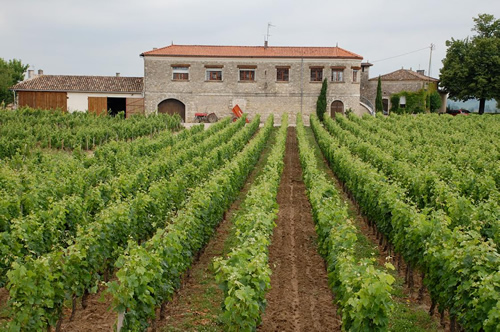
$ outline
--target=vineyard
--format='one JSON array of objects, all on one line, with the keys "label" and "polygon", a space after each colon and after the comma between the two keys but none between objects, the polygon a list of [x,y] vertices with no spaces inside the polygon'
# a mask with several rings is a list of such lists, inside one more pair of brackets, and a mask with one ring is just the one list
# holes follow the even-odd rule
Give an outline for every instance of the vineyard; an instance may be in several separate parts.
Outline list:
[{"label": "vineyard", "polygon": [[0,112],[0,329],[8,331],[181,331],[185,330],[228,331],[323,330],[374,331],[498,331],[500,319],[500,119],[486,116],[455,117],[434,115],[375,117],[340,116],[320,122],[313,114],[308,128],[299,113],[296,126],[290,128],[285,114],[277,127],[271,115],[262,124],[258,115],[246,124],[246,116],[233,123],[228,117],[205,129],[203,124],[183,130],[179,117],[167,115],[125,118],[25,109]]}]

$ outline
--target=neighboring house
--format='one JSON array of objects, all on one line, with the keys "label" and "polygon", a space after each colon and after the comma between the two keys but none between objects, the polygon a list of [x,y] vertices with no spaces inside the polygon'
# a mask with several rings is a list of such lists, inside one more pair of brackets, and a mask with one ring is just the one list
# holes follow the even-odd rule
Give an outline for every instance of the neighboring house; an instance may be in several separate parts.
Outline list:
[{"label": "neighboring house", "polygon": [[52,109],[59,109],[70,112],[81,111],[87,111],[102,114],[108,111],[114,114],[124,110],[127,117],[133,114],[144,113],[143,82],[143,77],[131,77],[109,76],[77,76],[55,75],[44,75],[40,70],[39,74],[15,85],[11,89],[16,93],[16,107],[28,106],[33,108]]},{"label": "neighboring house", "polygon": [[172,45],[140,54],[144,59],[144,92],[146,113],[178,113],[186,122],[191,122],[196,113],[215,113],[220,117],[230,115],[233,107],[237,105],[250,116],[261,113],[263,121],[270,114],[274,114],[278,123],[283,112],[294,114],[300,111],[307,115],[315,112],[317,99],[321,89],[321,83],[325,77],[328,81],[327,101],[328,105],[328,113],[341,112],[351,109],[357,114],[369,113],[369,110],[360,104],[360,84],[361,56],[338,47],[305,47],[231,46]]},{"label": "neighboring house", "polygon": [[[415,92],[427,88],[431,84],[438,84],[439,80],[425,75],[423,70],[417,72],[406,69],[401,69],[396,71],[380,76],[381,82],[382,93],[384,112],[388,112],[391,108],[390,99],[391,95],[404,91]],[[369,78],[368,68],[372,64],[368,64],[365,71],[361,85],[361,92],[362,100],[366,99],[375,105],[376,93],[378,82],[378,77]],[[404,99],[399,102],[405,102]],[[446,105],[445,100],[443,105]]]}]

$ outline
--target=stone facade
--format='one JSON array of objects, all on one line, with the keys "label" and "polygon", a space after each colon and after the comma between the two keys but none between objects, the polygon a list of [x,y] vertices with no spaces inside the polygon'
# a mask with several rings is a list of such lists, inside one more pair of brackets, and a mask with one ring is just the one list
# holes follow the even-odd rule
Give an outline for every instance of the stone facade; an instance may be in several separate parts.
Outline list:
[{"label": "stone facade", "polygon": [[[400,70],[387,74],[381,76],[382,97],[388,107],[387,112],[391,107],[390,99],[391,95],[404,91],[415,92],[427,88],[429,83],[437,83],[438,80],[413,71],[412,70],[400,69]],[[362,75],[361,88],[361,92],[362,100],[366,99],[375,105],[376,94],[378,82],[378,77],[369,79],[369,73],[368,66],[366,66]]]},{"label": "stone facade", "polygon": [[[191,122],[197,112],[216,113],[218,117],[230,116],[232,108],[237,104],[250,118],[256,114],[260,114],[264,122],[268,115],[273,114],[278,124],[283,113],[289,113],[291,123],[294,123],[296,114],[301,111],[306,116],[315,112],[317,99],[321,89],[322,82],[310,82],[310,67],[323,67],[323,78],[328,78],[328,87],[327,100],[329,105],[338,100],[342,102],[346,111],[349,107],[357,114],[369,113],[360,104],[360,69],[357,74],[357,82],[353,82],[353,68],[360,68],[361,59],[319,58],[276,58],[185,56],[144,56],[145,79],[144,77],[145,105],[146,114],[156,112],[160,103],[168,99],[175,99],[185,104],[185,122]],[[173,68],[182,65],[189,68],[189,80],[173,80]],[[255,72],[255,81],[240,81],[239,71],[251,67]],[[222,71],[222,80],[218,81],[207,80],[206,71],[215,67]],[[332,82],[332,67],[343,67],[343,82]],[[289,80],[285,82],[276,80],[278,67],[289,68]]]}]

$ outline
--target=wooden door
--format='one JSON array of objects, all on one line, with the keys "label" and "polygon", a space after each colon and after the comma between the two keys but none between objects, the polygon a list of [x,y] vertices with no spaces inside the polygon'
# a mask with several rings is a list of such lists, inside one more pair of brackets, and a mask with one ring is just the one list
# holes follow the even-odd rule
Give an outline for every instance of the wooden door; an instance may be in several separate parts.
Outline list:
[{"label": "wooden door", "polygon": [[126,98],[126,116],[127,118],[136,114],[144,114],[144,98]]},{"label": "wooden door", "polygon": [[185,106],[181,101],[174,99],[167,99],[158,104],[158,113],[166,113],[171,115],[175,114],[179,114],[182,120],[182,122],[185,122],[186,118],[185,117]]},{"label": "wooden door", "polygon": [[50,109],[52,110],[59,109],[63,111],[67,111],[67,96],[66,92],[55,92],[33,91],[20,91],[18,94],[18,102],[20,107],[26,106],[37,109]]},{"label": "wooden door", "polygon": [[382,100],[383,106],[383,113],[386,114],[388,113],[389,107],[389,103],[388,99],[384,99]]},{"label": "wooden door", "polygon": [[340,113],[343,114],[344,112],[344,106],[342,102],[338,100],[332,102],[331,107],[331,117],[334,118],[336,113]]},{"label": "wooden door", "polygon": [[88,97],[88,109],[89,113],[94,113],[98,115],[106,115],[107,113],[107,97]]}]

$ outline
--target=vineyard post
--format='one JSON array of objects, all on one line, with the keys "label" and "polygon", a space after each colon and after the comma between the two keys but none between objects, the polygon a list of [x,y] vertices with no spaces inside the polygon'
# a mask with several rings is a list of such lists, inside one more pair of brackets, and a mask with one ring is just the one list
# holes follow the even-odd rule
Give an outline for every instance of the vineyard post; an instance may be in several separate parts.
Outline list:
[{"label": "vineyard post", "polygon": [[124,316],[125,316],[125,312],[120,312],[119,314],[118,312],[117,325],[117,332],[120,332],[123,326]]}]

